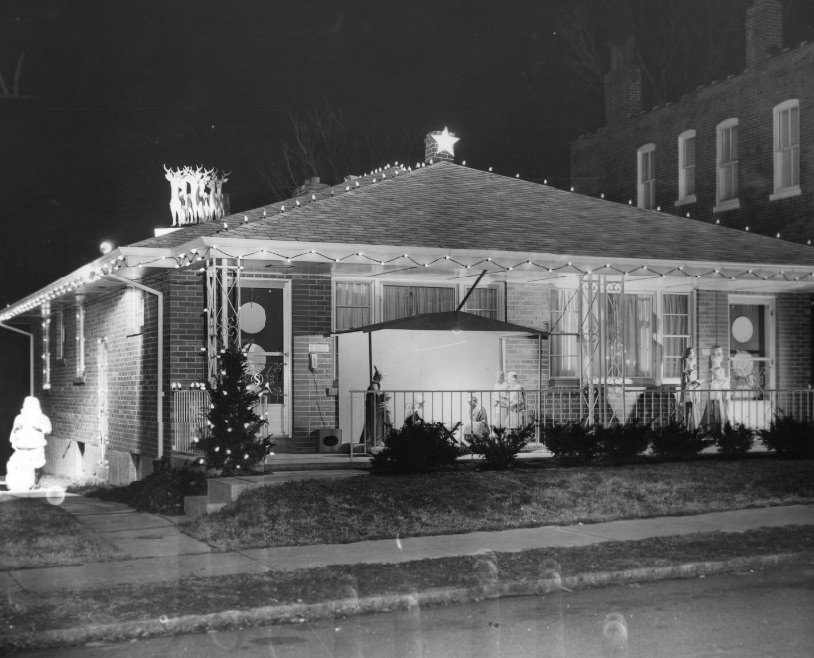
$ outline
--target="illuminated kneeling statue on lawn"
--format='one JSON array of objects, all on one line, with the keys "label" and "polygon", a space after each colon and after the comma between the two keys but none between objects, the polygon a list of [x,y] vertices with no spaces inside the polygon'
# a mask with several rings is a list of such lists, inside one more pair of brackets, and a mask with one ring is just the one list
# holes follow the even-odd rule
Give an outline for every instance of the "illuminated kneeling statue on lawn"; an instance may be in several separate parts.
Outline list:
[{"label": "illuminated kneeling statue on lawn", "polygon": [[49,419],[41,410],[39,400],[33,396],[27,396],[24,401],[21,411],[16,417],[13,424],[10,440],[14,452],[7,463],[6,472],[6,488],[11,491],[28,490],[35,487],[39,478],[36,470],[45,466],[45,450],[46,443],[45,434],[51,433],[52,427]]}]

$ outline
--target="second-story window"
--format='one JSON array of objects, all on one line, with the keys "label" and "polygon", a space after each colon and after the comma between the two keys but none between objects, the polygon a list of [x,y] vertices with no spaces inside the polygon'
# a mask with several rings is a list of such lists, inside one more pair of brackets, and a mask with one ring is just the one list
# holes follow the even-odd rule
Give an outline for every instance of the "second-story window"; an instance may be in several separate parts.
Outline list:
[{"label": "second-story window", "polygon": [[738,178],[738,119],[732,118],[717,124],[717,209],[724,210],[737,207],[739,191]]},{"label": "second-story window", "polygon": [[696,132],[693,128],[681,133],[678,138],[678,155],[679,159],[678,166],[678,204],[694,202],[696,200],[695,191],[696,153]]},{"label": "second-story window", "polygon": [[647,209],[651,209],[655,208],[655,145],[651,143],[639,148],[637,152],[637,204],[639,208]]},{"label": "second-story window", "polygon": [[800,173],[799,100],[793,99],[784,102],[776,106],[773,113],[774,127],[774,193],[771,198],[780,198],[800,193]]}]

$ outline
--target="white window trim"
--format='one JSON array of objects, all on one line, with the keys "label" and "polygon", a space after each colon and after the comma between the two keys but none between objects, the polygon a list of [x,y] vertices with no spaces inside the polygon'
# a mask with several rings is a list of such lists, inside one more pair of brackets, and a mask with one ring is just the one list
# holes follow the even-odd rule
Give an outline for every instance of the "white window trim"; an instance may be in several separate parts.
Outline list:
[{"label": "white window trim", "polygon": [[[657,329],[653,338],[653,372],[652,381],[654,386],[665,385],[670,386],[680,384],[680,378],[665,377],[663,351],[661,359],[656,356],[662,350],[664,343],[664,312],[663,295],[668,294],[688,295],[689,345],[695,345],[697,340],[695,329],[695,295],[692,288],[682,286],[673,290],[664,290],[648,288],[626,290],[624,294],[650,295],[653,299],[653,307],[656,311],[657,323]],[[569,384],[578,381],[579,377],[556,376],[550,378],[558,383]],[[553,285],[554,288],[572,290],[568,285]],[[552,311],[550,321],[553,328],[556,319]]]},{"label": "white window trim", "polygon": [[85,345],[86,341],[85,334],[85,317],[84,298],[81,294],[76,296],[76,370],[75,383],[80,384],[84,382],[86,366],[85,355]]},{"label": "white window trim", "polygon": [[[674,205],[679,206],[697,202],[696,194],[685,194],[687,185],[686,176],[686,164],[684,160],[684,145],[687,140],[696,138],[696,129],[687,129],[678,136],[678,198]],[[693,165],[695,173],[696,163]]]},{"label": "white window trim", "polygon": [[50,302],[46,302],[41,306],[42,328],[42,358],[43,364],[42,373],[43,377],[42,382],[42,390],[51,390],[51,362],[50,341],[51,309]]},{"label": "white window trim", "polygon": [[657,338],[659,345],[662,349],[662,357],[659,362],[657,370],[658,382],[663,385],[680,385],[681,381],[681,377],[666,377],[664,374],[664,367],[665,363],[663,353],[663,349],[665,337],[664,328],[664,303],[663,299],[665,294],[682,295],[688,296],[688,329],[689,345],[694,346],[696,341],[694,332],[695,322],[695,296],[692,290],[668,290],[657,291],[658,303],[657,316],[659,325],[658,329]]},{"label": "white window trim", "polygon": [[[722,160],[722,139],[723,131],[733,128],[739,128],[739,119],[732,117],[724,120],[717,124],[716,129],[716,202],[712,212],[717,212],[739,208],[740,185],[739,154],[736,150],[735,159],[724,163]],[[738,175],[736,179],[736,194],[733,198],[721,199],[722,190],[721,187],[721,174],[724,166],[728,166],[734,163],[738,168]],[[738,131],[738,142],[740,142],[739,129]]]},{"label": "white window trim", "polygon": [[65,335],[66,337],[65,326],[65,313],[64,308],[60,308],[55,315],[56,324],[55,329],[55,339],[54,356],[56,362],[64,362]]},{"label": "white window trim", "polygon": [[[637,150],[637,207],[641,209],[650,209],[652,210],[656,208],[655,189],[655,183],[656,179],[655,172],[655,143],[649,143],[641,146]],[[653,178],[647,181],[652,183],[653,190],[651,201],[652,203],[650,207],[645,207],[645,186],[642,180],[642,165],[644,156],[650,154],[653,159]]]},{"label": "white window trim", "polygon": [[[773,109],[773,171],[774,181],[773,192],[769,197],[770,201],[796,196],[802,193],[799,181],[800,159],[800,104],[799,99],[789,99],[777,105]],[[797,155],[798,183],[787,187],[780,187],[780,158],[781,154],[780,147],[780,114],[793,108],[797,108],[798,123],[797,130],[798,134]]]},{"label": "white window trim", "polygon": [[133,287],[127,287],[125,291],[126,326],[125,333],[128,337],[139,335],[143,333],[144,321],[144,297],[143,293],[140,289]]},{"label": "white window trim", "polygon": [[713,212],[716,213],[723,212],[740,208],[740,200],[737,198],[717,202],[713,208]]}]

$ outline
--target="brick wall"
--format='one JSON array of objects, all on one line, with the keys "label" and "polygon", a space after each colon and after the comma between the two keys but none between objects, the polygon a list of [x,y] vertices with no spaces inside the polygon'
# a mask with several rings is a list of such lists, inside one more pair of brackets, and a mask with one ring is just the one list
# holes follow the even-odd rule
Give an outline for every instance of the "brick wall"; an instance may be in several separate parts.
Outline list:
[{"label": "brick wall", "polygon": [[[315,452],[318,445],[313,431],[319,428],[334,428],[338,426],[338,406],[336,397],[326,395],[326,389],[332,386],[334,378],[334,354],[333,339],[329,336],[331,329],[332,299],[332,285],[330,275],[318,276],[295,276],[292,282],[292,354],[291,358],[292,382],[291,402],[293,407],[292,441],[287,449],[296,452]],[[309,348],[310,344],[327,344],[329,351],[318,353],[316,370],[309,369]]]},{"label": "brick wall", "polygon": [[[547,383],[549,375],[548,361],[549,341],[544,339],[541,344],[538,338],[510,337],[505,340],[505,367],[507,371],[517,371],[519,380],[524,387],[530,389],[538,389]],[[506,288],[506,321],[532,328],[547,329],[549,321],[549,287],[532,284],[509,284]]]},{"label": "brick wall", "polygon": [[[664,212],[712,222],[718,219],[722,225],[742,230],[749,226],[750,231],[801,242],[814,238],[814,227],[811,223],[811,209],[814,205],[814,87],[811,81],[814,70],[814,44],[808,44],[778,55],[736,76],[688,93],[678,102],[640,115],[581,138],[571,145],[571,177],[576,192],[594,196],[604,193],[606,200],[636,204],[637,148],[651,142],[655,144],[656,205]],[[801,195],[770,201],[774,186],[773,137],[773,107],[788,99],[800,99],[800,161]],[[716,187],[716,125],[727,118],[739,118],[739,167],[740,208],[714,214]],[[696,129],[696,202],[678,206],[678,135],[686,129]]]},{"label": "brick wall", "polygon": [[[112,482],[129,481],[132,471],[142,475],[150,471],[152,458],[157,454],[156,386],[157,356],[157,303],[154,295],[144,295],[144,326],[140,333],[128,332],[124,289],[117,289],[106,294],[87,296],[84,303],[85,317],[84,346],[85,368],[83,377],[77,378],[80,342],[77,338],[76,304],[65,303],[65,336],[64,359],[55,360],[56,321],[51,323],[50,341],[52,358],[50,391],[42,391],[42,372],[36,372],[37,388],[46,414],[51,418],[54,431],[49,439],[48,470],[73,477],[108,477],[108,466],[102,460],[121,465],[121,455],[127,456],[126,474],[122,475],[117,467],[109,474]],[[104,446],[100,439],[100,385],[103,363],[100,359],[103,349],[107,354],[107,442]]]}]

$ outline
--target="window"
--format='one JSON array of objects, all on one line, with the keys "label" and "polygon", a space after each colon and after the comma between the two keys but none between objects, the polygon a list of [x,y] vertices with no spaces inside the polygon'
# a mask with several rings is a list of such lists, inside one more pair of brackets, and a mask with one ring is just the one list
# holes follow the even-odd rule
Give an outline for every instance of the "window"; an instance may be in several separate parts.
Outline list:
[{"label": "window", "polygon": [[[622,293],[618,286],[614,290],[609,284],[607,290],[590,301],[580,298],[580,291],[561,289],[551,290],[549,300],[551,312],[550,339],[551,378],[578,378],[580,374],[580,303],[596,303],[595,317],[601,318],[598,339],[602,344],[600,360],[591,365],[595,372],[592,376],[624,379],[629,383],[641,385],[655,381],[661,368],[661,380],[677,383],[680,379],[684,351],[692,343],[690,293],[662,293],[660,308],[656,305],[658,298],[655,293]],[[656,350],[657,313],[661,314],[663,347]]]},{"label": "window", "polygon": [[774,133],[774,194],[769,198],[774,199],[800,194],[800,171],[799,100],[793,99],[784,102],[776,106],[773,111]]},{"label": "window", "polygon": [[[479,287],[474,289],[467,299],[462,310],[466,312],[482,316],[493,319],[499,319],[499,315],[498,288],[483,288]],[[466,288],[465,294],[469,292],[470,288]]]},{"label": "window", "polygon": [[134,288],[128,288],[125,292],[126,324],[126,336],[140,335],[143,331],[144,319],[144,297],[141,290]]},{"label": "window", "polygon": [[457,288],[445,287],[391,285],[384,284],[382,292],[382,322],[427,313],[432,313],[456,310]]},{"label": "window", "polygon": [[677,205],[688,203],[696,202],[695,189],[695,182],[696,160],[695,148],[696,144],[696,132],[693,128],[681,133],[678,138],[678,198]]},{"label": "window", "polygon": [[739,191],[738,186],[738,120],[733,118],[721,122],[717,127],[717,193],[715,211],[729,210],[739,207],[738,198]]},{"label": "window", "polygon": [[635,294],[607,293],[605,303],[605,341],[608,346],[607,362],[608,377],[640,378],[653,378],[653,296],[649,294]]},{"label": "window", "polygon": [[42,360],[43,364],[42,377],[42,390],[49,390],[51,387],[51,363],[50,340],[51,310],[50,302],[46,302],[41,306],[42,328]]},{"label": "window", "polygon": [[85,369],[85,318],[84,299],[82,295],[76,297],[76,356],[76,374],[74,383],[80,384],[84,383]]},{"label": "window", "polygon": [[55,315],[55,341],[54,356],[55,360],[60,361],[64,360],[65,328],[65,318],[64,309],[60,309]]},{"label": "window", "polygon": [[578,336],[580,332],[579,301],[579,293],[574,290],[555,289],[550,292],[550,302],[551,316],[549,341],[550,347],[550,359],[551,377],[575,378],[579,376],[579,349]]},{"label": "window", "polygon": [[662,377],[663,381],[679,382],[682,370],[682,360],[686,349],[691,345],[690,300],[689,294],[665,294],[662,297],[663,356],[662,367]]},{"label": "window", "polygon": [[637,155],[638,164],[637,169],[637,204],[639,208],[647,209],[651,209],[655,208],[655,145],[651,143],[638,148]]},{"label": "window", "polygon": [[371,283],[336,282],[334,294],[335,312],[335,330],[345,330],[365,326],[371,323],[372,302]]}]

